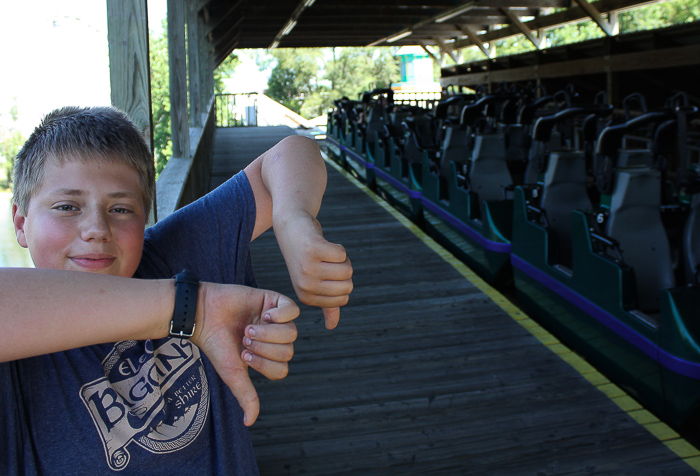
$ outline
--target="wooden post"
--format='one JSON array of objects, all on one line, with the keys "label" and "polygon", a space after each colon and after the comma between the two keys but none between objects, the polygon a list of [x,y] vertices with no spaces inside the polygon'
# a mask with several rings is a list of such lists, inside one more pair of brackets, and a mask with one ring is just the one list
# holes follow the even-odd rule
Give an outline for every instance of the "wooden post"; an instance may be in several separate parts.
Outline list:
[{"label": "wooden post", "polygon": [[202,35],[200,43],[200,78],[201,90],[202,110],[206,112],[214,93],[213,74],[215,67],[213,63],[211,50],[212,46],[208,37],[204,33],[205,20],[200,15],[199,19],[200,25],[200,34]]},{"label": "wooden post", "polygon": [[[111,101],[112,105],[126,112],[142,134],[151,152],[153,152],[152,120],[148,32],[146,0],[107,0],[109,58],[110,68]],[[148,220],[149,225],[157,222],[157,204],[154,198],[151,215]]]},{"label": "wooden post", "polygon": [[187,96],[187,64],[185,42],[185,21],[183,0],[168,0],[167,6],[168,39],[170,83],[171,126],[173,157],[189,158],[190,154],[189,139],[189,126]]},{"label": "wooden post", "polygon": [[190,112],[190,124],[194,127],[203,126],[202,119],[202,101],[200,96],[202,91],[200,77],[200,43],[201,37],[199,29],[197,2],[188,2],[187,23],[187,45],[189,84]]},{"label": "wooden post", "polygon": [[147,12],[146,0],[107,0],[109,57],[110,65],[111,104],[126,112],[142,133],[151,151],[153,149],[150,77]]}]

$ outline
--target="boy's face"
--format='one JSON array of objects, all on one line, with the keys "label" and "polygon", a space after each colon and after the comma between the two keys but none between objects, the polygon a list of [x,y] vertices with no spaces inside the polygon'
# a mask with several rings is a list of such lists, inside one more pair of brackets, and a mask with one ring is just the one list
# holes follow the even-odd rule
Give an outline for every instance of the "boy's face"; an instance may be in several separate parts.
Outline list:
[{"label": "boy's face", "polygon": [[66,160],[62,166],[56,160],[49,160],[46,166],[43,185],[31,199],[25,216],[13,205],[13,216],[18,243],[28,249],[36,267],[83,271],[127,277],[132,277],[138,266],[142,253],[145,225],[144,205],[137,172],[127,165],[99,160],[84,162],[76,160]]}]

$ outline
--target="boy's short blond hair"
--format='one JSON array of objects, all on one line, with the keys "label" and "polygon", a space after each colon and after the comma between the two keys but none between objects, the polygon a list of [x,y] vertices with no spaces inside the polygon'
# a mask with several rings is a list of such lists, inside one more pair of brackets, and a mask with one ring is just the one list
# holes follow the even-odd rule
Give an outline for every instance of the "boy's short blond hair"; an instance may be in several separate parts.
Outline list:
[{"label": "boy's short blond hair", "polygon": [[144,209],[148,218],[155,196],[155,167],[153,157],[140,133],[124,112],[112,107],[93,107],[89,108],[65,107],[51,112],[45,116],[41,123],[33,132],[15,158],[13,175],[14,189],[13,200],[22,214],[26,214],[30,199],[42,185],[47,161],[54,160],[61,164],[67,160],[79,160],[84,162],[100,160],[127,164],[135,169],[138,174],[144,201]]}]

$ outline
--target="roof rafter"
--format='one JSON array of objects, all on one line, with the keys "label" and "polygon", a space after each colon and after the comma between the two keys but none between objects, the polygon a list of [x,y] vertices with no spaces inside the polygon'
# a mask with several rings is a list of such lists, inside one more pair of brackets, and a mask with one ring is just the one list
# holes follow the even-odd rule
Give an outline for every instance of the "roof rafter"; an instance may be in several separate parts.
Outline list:
[{"label": "roof rafter", "polygon": [[575,0],[576,2],[591,18],[608,36],[612,36],[616,34],[614,26],[603,18],[600,12],[591,4],[586,0]]},{"label": "roof rafter", "polygon": [[505,14],[509,19],[511,23],[522,32],[530,42],[534,45],[536,49],[541,49],[542,38],[536,36],[525,24],[521,22],[519,17],[511,10],[507,7],[502,9]]},{"label": "roof rafter", "polygon": [[[211,44],[211,56],[219,60],[234,48],[364,46],[438,45],[438,38],[448,49],[457,51],[466,47],[480,44],[484,50],[488,50],[484,45],[510,36],[523,35],[534,44],[541,43],[539,31],[566,23],[594,18],[609,32],[615,33],[614,15],[607,16],[612,11],[650,2],[646,0],[517,0],[356,0],[350,2],[335,2],[327,0],[189,0],[195,4],[192,10],[204,20],[203,28]],[[555,8],[563,10],[552,13],[548,11]],[[503,24],[501,29],[489,27]]]},{"label": "roof rafter", "polygon": [[[523,23],[531,30],[543,30],[565,24],[583,20],[588,18],[588,14],[581,8],[577,6],[552,14],[538,17],[530,21]],[[600,13],[607,13],[630,8],[642,4],[637,0],[599,0],[592,4]],[[500,29],[487,32],[478,36],[480,42],[486,43],[503,39],[521,34],[521,31],[514,25]],[[453,49],[459,49],[477,45],[471,38],[468,40],[458,40],[454,42]]]}]

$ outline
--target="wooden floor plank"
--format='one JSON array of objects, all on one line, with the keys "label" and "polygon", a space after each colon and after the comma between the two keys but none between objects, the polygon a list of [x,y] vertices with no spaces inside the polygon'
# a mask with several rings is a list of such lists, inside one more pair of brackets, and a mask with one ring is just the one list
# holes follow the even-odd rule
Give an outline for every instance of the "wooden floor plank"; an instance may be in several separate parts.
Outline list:
[{"label": "wooden floor plank", "polygon": [[[262,475],[495,475],[688,475],[697,473],[513,319],[369,197],[330,167],[329,182],[319,219],[329,240],[344,244],[353,263],[355,288],[349,305],[342,309],[340,326],[332,332],[324,329],[321,311],[304,306],[297,324],[300,332],[288,378],[274,383],[257,376],[253,377],[261,399],[261,414],[251,432]],[[254,147],[257,136],[265,149],[290,130],[231,129],[217,131],[217,153],[219,181],[229,172],[239,170],[262,151]],[[253,244],[253,258],[260,286],[293,296],[293,289],[272,232],[267,232]]]}]

